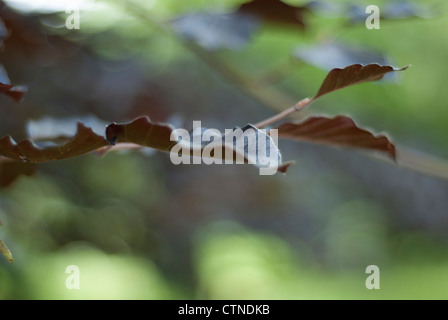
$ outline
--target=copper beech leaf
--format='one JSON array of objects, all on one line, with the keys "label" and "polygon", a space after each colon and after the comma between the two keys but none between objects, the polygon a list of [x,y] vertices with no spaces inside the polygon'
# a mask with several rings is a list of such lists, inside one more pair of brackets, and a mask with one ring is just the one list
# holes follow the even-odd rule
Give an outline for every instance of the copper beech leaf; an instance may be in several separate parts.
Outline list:
[{"label": "copper beech leaf", "polygon": [[[177,152],[172,150],[175,145],[182,147],[182,151],[186,150],[189,156],[193,157],[202,155],[203,158],[218,159],[224,161],[235,161],[239,159],[246,163],[254,164],[259,167],[263,167],[270,159],[267,154],[263,155],[258,149],[259,145],[251,145],[246,138],[251,135],[258,135],[253,141],[262,141],[261,138],[268,142],[271,138],[268,135],[251,125],[241,128],[233,129],[232,134],[237,129],[241,129],[240,134],[234,138],[238,147],[238,141],[242,142],[240,149],[225,142],[226,134],[219,140],[203,144],[195,142],[194,137],[202,136],[203,132],[197,132],[193,131],[191,134],[191,140],[178,140],[179,136],[175,134],[173,139],[171,139],[174,129],[171,125],[160,123],[154,123],[147,117],[141,117],[131,122],[123,124],[112,124],[107,127],[106,132],[106,139],[113,144],[118,143],[127,143],[154,148],[162,151]],[[282,164],[280,152],[274,142],[274,148],[269,148],[269,156],[274,155],[277,166],[276,170],[284,173],[290,165],[290,163]],[[203,152],[206,148],[213,151],[205,155]],[[214,146],[219,146],[215,150]]]},{"label": "copper beech leaf", "polygon": [[243,4],[233,12],[227,13],[204,12],[185,15],[177,18],[170,22],[174,30],[183,37],[194,42],[203,48],[210,51],[221,49],[240,50],[249,43],[262,22],[267,22],[304,29],[305,25],[303,17],[303,13],[308,7],[298,7],[289,5],[279,0],[255,0]]},{"label": "copper beech leaf", "polygon": [[95,150],[110,144],[107,140],[102,136],[96,134],[92,129],[87,127],[81,123],[78,123],[76,135],[67,141],[61,144],[52,144],[44,146],[39,146],[30,140],[23,140],[17,143],[9,136],[0,137],[0,155],[9,158],[26,162],[36,163],[54,160],[58,160],[75,157]]},{"label": "copper beech leaf", "polygon": [[[17,86],[10,84],[10,81],[7,73],[3,66],[0,65],[0,93],[8,96],[18,102],[20,102],[23,98],[27,91],[27,88],[22,86]],[[1,22],[0,24],[0,31],[1,29]]]},{"label": "copper beech leaf", "polygon": [[34,174],[37,168],[36,164],[13,160],[14,159],[9,159],[4,157],[0,157],[0,188],[4,188],[10,185],[18,178],[23,175],[30,176]]},{"label": "copper beech leaf", "polygon": [[408,66],[398,69],[391,66],[383,66],[376,64],[369,64],[364,66],[360,64],[354,64],[342,69],[338,68],[333,69],[328,73],[315,97],[312,99],[314,100],[328,93],[353,85],[365,82],[381,80],[384,76],[384,75],[390,72],[407,70]]},{"label": "copper beech leaf", "polygon": [[16,86],[0,82],[0,93],[4,94],[10,97],[16,101],[19,102],[22,100],[28,90],[24,87],[20,86]]},{"label": "copper beech leaf", "polygon": [[111,144],[120,143],[132,143],[143,146],[154,148],[163,151],[169,151],[176,143],[176,141],[171,141],[170,138],[171,134],[174,129],[171,125],[152,122],[148,117],[140,117],[129,123],[119,124],[114,123],[108,126],[106,130],[106,138]]},{"label": "copper beech leaf", "polygon": [[0,83],[0,93],[4,94],[8,96],[17,102],[20,102],[24,97],[27,92],[27,88],[22,86],[7,85],[7,84]]},{"label": "copper beech leaf", "polygon": [[6,84],[0,82],[0,93],[4,93],[8,91],[15,86],[12,85]]},{"label": "copper beech leaf", "polygon": [[[196,143],[194,137],[202,136],[202,132],[192,132],[192,140],[180,139],[175,132],[171,140],[174,129],[171,125],[153,122],[147,117],[141,117],[131,122],[122,124],[112,124],[106,127],[106,137],[97,134],[90,128],[79,122],[76,134],[70,138],[52,139],[48,137],[43,141],[38,141],[40,145],[28,139],[16,143],[10,136],[0,137],[0,159],[8,158],[12,162],[8,165],[11,170],[5,171],[0,167],[1,184],[8,185],[21,174],[32,174],[33,167],[26,165],[36,163],[70,158],[94,151],[101,155],[115,148],[111,146],[116,144],[117,150],[132,149],[143,147],[148,147],[162,151],[172,152],[172,148],[177,145],[181,147],[179,154],[186,154],[193,157],[200,156],[210,159],[217,159],[223,161],[217,163],[223,163],[229,160],[236,160],[255,165],[260,168],[275,166],[278,171],[284,172],[290,164],[282,165],[280,152],[275,144],[269,144],[272,139],[267,133],[249,125],[238,131],[234,130],[230,133],[241,132],[235,136],[236,148],[225,141],[226,134],[222,137],[222,141],[213,139],[210,143]],[[262,153],[259,148],[265,148],[262,138],[268,147],[268,152]],[[274,164],[268,160],[275,159]],[[206,149],[210,153],[203,153]]]},{"label": "copper beech leaf", "polygon": [[321,117],[311,117],[300,123],[284,123],[278,127],[280,138],[284,138],[301,141],[306,141],[316,143],[320,143],[332,145],[352,147],[383,152],[396,159],[396,153],[395,146],[390,142],[388,138],[382,135],[376,136],[364,129],[358,127],[354,121],[350,118],[345,116],[338,116],[333,118]]},{"label": "copper beech leaf", "polygon": [[303,15],[304,11],[308,11],[307,7],[293,6],[279,0],[253,0],[242,5],[238,8],[237,13],[240,13],[254,16],[268,22],[298,27],[304,30],[305,26]]}]

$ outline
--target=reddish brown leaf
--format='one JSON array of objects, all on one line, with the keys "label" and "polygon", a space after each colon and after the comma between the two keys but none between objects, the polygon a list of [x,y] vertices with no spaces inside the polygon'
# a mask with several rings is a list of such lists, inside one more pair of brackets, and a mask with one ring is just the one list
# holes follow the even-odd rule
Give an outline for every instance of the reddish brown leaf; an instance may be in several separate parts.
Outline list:
[{"label": "reddish brown leaf", "polygon": [[18,86],[6,85],[2,83],[0,83],[0,93],[2,93],[8,96],[13,99],[17,102],[20,102],[24,97],[27,92],[27,88],[22,86]]},{"label": "reddish brown leaf", "polygon": [[173,127],[167,124],[154,123],[147,117],[141,117],[127,124],[112,124],[107,127],[106,132],[106,137],[109,142],[113,144],[117,142],[132,143],[153,148],[164,151],[169,151],[176,143],[176,141],[171,141],[170,138]]},{"label": "reddish brown leaf", "polygon": [[330,71],[321,86],[317,94],[313,99],[316,99],[326,94],[352,85],[365,82],[380,80],[386,74],[390,72],[406,70],[408,66],[400,69],[396,69],[391,66],[381,66],[377,64],[369,64],[364,66],[360,64],[354,64],[342,69],[337,68]]},{"label": "reddish brown leaf", "polygon": [[0,82],[0,93],[4,93],[8,91],[15,86],[12,85],[6,84]]},{"label": "reddish brown leaf", "polygon": [[[154,123],[147,117],[142,117],[126,124],[112,124],[107,127],[106,132],[106,139],[113,144],[118,143],[131,143],[132,149],[136,145],[144,146],[170,152],[174,146],[178,144],[177,140],[171,141],[170,137],[174,129],[172,126],[166,124]],[[262,163],[268,163],[264,161],[269,159],[266,154],[260,161],[262,156],[256,148],[252,149],[248,148],[246,143],[245,148],[256,151],[256,154],[248,153],[241,149],[235,149],[233,145],[228,144],[223,141],[219,141],[219,146],[222,146],[221,153],[219,157],[212,152],[209,158],[224,160],[233,160],[243,158],[244,162],[253,164],[259,167],[263,167]],[[202,144],[193,143],[191,140],[187,141],[182,140],[179,142],[191,156],[200,156],[205,146]],[[276,145],[274,150],[270,150],[270,153],[277,155],[276,162],[278,166],[274,168],[281,172],[285,172],[290,164],[281,164],[281,155]],[[241,130],[252,129],[257,138],[251,141],[261,141],[260,139],[269,137],[254,126],[249,125]],[[192,137],[196,134],[192,132]],[[244,136],[239,138],[244,140]],[[214,145],[212,143],[206,145]]]},{"label": "reddish brown leaf", "polygon": [[18,178],[23,175],[30,176],[34,174],[37,168],[36,164],[23,162],[5,158],[0,156],[0,188],[8,187],[10,185]]},{"label": "reddish brown leaf", "polygon": [[[15,177],[21,174],[31,173],[32,167],[25,167],[25,165],[54,160],[59,160],[78,156],[90,152],[95,151],[101,155],[111,150],[109,143],[114,144],[118,142],[117,149],[124,149],[144,147],[148,147],[163,151],[173,152],[172,148],[177,145],[179,154],[195,157],[201,156],[205,159],[220,160],[209,163],[226,163],[230,160],[235,160],[239,163],[249,163],[255,165],[265,172],[286,171],[288,165],[281,164],[281,155],[273,140],[266,132],[249,125],[240,130],[227,133],[225,135],[208,142],[196,142],[196,138],[202,139],[202,131],[193,132],[191,137],[187,131],[183,130],[182,136],[178,138],[177,133],[173,135],[173,142],[171,138],[175,128],[167,124],[151,122],[148,117],[141,117],[129,123],[123,124],[112,124],[107,127],[106,132],[107,141],[103,136],[98,135],[91,129],[79,122],[76,135],[71,138],[56,139],[64,141],[56,144],[54,139],[47,137],[44,147],[38,146],[32,140],[24,140],[16,144],[10,136],[0,137],[0,156],[12,159],[12,165],[18,172],[4,178],[5,184],[12,182]],[[236,141],[236,148],[232,145]],[[26,169],[31,171],[22,171]]]},{"label": "reddish brown leaf", "polygon": [[[23,98],[27,91],[27,88],[22,86],[17,86],[10,84],[10,80],[7,73],[5,69],[1,64],[0,66],[0,93],[8,96],[15,100],[15,101],[20,102]],[[1,37],[1,19],[0,21],[0,39]]]},{"label": "reddish brown leaf", "polygon": [[85,126],[81,123],[78,123],[77,131],[76,135],[62,145],[54,145],[43,147],[38,146],[29,140],[24,140],[16,144],[10,136],[5,136],[0,139],[0,155],[9,158],[34,163],[49,161],[54,160],[59,160],[74,157],[96,150],[109,144],[103,136],[95,134],[93,130]]},{"label": "reddish brown leaf", "polygon": [[255,0],[241,5],[237,12],[238,13],[249,14],[260,18],[265,21],[275,23],[284,24],[304,29],[305,25],[303,17],[303,12],[309,9],[302,7],[297,7],[289,5],[279,0]]},{"label": "reddish brown leaf", "polygon": [[[15,100],[15,101],[20,102],[23,98],[27,91],[27,88],[22,86],[16,86],[6,83],[4,83],[0,81],[0,93],[8,96]],[[9,81],[6,72],[2,66],[0,69],[0,78],[4,81]]]},{"label": "reddish brown leaf", "polygon": [[277,170],[282,173],[286,173],[286,172],[289,168],[289,167],[295,163],[294,161],[286,161],[288,162],[284,162],[281,166],[279,166]]},{"label": "reddish brown leaf", "polygon": [[344,116],[338,116],[334,118],[318,117],[311,117],[300,123],[285,123],[278,127],[279,133],[279,137],[288,139],[343,146],[353,147],[371,150],[375,150],[383,152],[395,159],[396,155],[395,146],[390,142],[388,138],[382,135],[376,136],[366,130],[359,128],[351,118]]}]

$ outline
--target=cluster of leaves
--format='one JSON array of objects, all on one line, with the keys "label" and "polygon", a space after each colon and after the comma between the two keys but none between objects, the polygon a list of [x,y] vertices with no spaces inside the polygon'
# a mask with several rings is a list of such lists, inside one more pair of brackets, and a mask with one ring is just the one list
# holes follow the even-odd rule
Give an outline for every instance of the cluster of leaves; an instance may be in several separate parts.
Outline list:
[{"label": "cluster of leaves", "polygon": [[[29,175],[32,171],[32,164],[75,157],[91,152],[96,152],[101,154],[114,149],[124,149],[122,144],[126,144],[125,148],[146,147],[169,152],[177,142],[169,139],[175,127],[164,123],[152,122],[146,115],[128,123],[108,125],[103,135],[99,134],[81,122],[77,123],[77,133],[71,137],[47,137],[46,141],[34,142],[28,139],[16,143],[11,136],[0,137],[0,169],[1,185],[7,185],[12,182],[13,178],[22,174]],[[376,136],[369,132],[358,127],[353,120],[345,116],[340,116],[335,118],[315,117],[309,118],[300,123],[285,123],[278,127],[280,137],[292,139],[337,145],[348,146],[381,151],[395,158],[395,149],[392,143],[384,136]],[[359,83],[381,79],[387,73],[406,69],[396,69],[390,66],[382,66],[374,64],[364,66],[357,64],[341,69],[333,69],[326,77],[313,100],[331,92]]]},{"label": "cluster of leaves", "polygon": [[[177,142],[170,139],[174,127],[169,124],[150,121],[150,117],[142,116],[131,122],[119,124],[114,123],[107,125],[103,133],[96,132],[84,122],[78,122],[76,133],[70,136],[49,136],[44,139],[27,139],[16,143],[10,135],[0,138],[0,187],[7,187],[20,176],[34,174],[39,163],[76,157],[92,152],[101,155],[113,150],[131,149],[147,147],[168,153]],[[217,29],[204,28],[204,24],[209,24],[210,20],[205,16],[186,16],[172,21],[173,28],[183,36],[196,42],[207,49],[216,49],[222,47],[236,47],[249,38],[252,22],[247,25],[249,31],[241,38],[241,33],[230,36],[227,27],[246,21],[264,21],[285,24],[303,30],[306,26],[303,16],[310,6],[295,7],[278,0],[254,0],[243,5],[234,13],[220,16]],[[281,138],[340,146],[345,146],[381,152],[395,159],[396,155],[395,147],[385,135],[376,135],[365,129],[358,127],[352,119],[346,116],[339,116],[332,118],[320,116],[312,116],[301,122],[286,122],[276,127]],[[405,70],[406,68],[397,69],[391,66],[374,63],[361,64],[356,63],[340,68],[332,68],[327,75],[317,93],[308,103],[336,90],[360,83],[380,80],[388,73]],[[6,73],[3,69],[0,73],[0,92],[18,101],[22,100],[26,92],[25,88],[11,84]],[[338,51],[343,62],[353,61],[362,63],[359,52],[348,51],[333,45]],[[5,244],[0,239],[0,251],[12,262],[12,256]],[[314,55],[301,51],[297,51],[297,57],[305,60]],[[279,171],[285,172],[290,163],[285,163],[279,166]],[[215,36],[219,30],[225,30],[225,36]],[[240,32],[243,28],[239,27],[231,30]],[[376,55],[366,60],[379,59]],[[208,39],[221,42],[211,43]],[[212,36],[203,32],[213,32]],[[257,130],[257,126],[249,126]],[[319,48],[314,50],[323,51]]]},{"label": "cluster of leaves", "polygon": [[[323,15],[343,18],[349,26],[364,23],[366,18],[365,7],[355,3],[336,3],[328,1],[311,1],[303,5],[291,5],[278,0],[253,0],[243,4],[232,13],[212,13],[204,12],[185,15],[173,20],[171,24],[175,31],[185,38],[195,42],[204,49],[212,51],[220,49],[229,49],[234,50],[239,49],[250,42],[255,33],[263,23],[274,24],[294,28],[305,32],[308,26],[306,16],[312,12]],[[391,1],[381,8],[381,20],[397,20],[413,18],[428,18],[434,16],[435,9],[408,1]],[[361,61],[355,61],[352,63],[361,63]],[[301,59],[300,54],[295,56]]]},{"label": "cluster of leaves", "polygon": [[271,23],[284,25],[302,30],[305,29],[304,13],[308,10],[306,6],[291,6],[281,1],[263,0],[254,0],[240,6],[234,13],[197,13],[180,17],[172,21],[171,23],[175,31],[185,38],[193,41],[202,47],[208,50],[215,50],[224,48],[231,49],[239,49],[251,40],[255,32],[262,23]]},{"label": "cluster of leaves", "polygon": [[[17,143],[9,136],[0,137],[0,187],[6,187],[21,175],[32,175],[35,171],[38,163],[76,157],[91,152],[102,154],[113,149],[125,149],[139,147],[147,147],[169,152],[176,143],[170,139],[174,127],[168,124],[152,122],[146,115],[128,123],[108,125],[104,135],[100,135],[79,121],[76,134],[71,137],[58,137],[48,138],[45,146],[41,147],[29,139]],[[370,132],[357,126],[353,120],[345,116],[339,116],[334,118],[318,117],[311,117],[299,123],[288,122],[278,126],[279,137],[288,139],[342,146],[347,146],[384,152],[395,159],[395,147],[384,135],[376,136]],[[316,95],[311,101],[331,92],[359,83],[381,79],[387,73],[406,69],[396,69],[390,66],[382,66],[374,64],[364,66],[357,64],[341,69],[333,69],[326,77]],[[0,239],[0,251],[12,262],[11,252]],[[289,167],[289,163],[279,166],[279,171],[284,172]],[[195,154],[193,149],[190,154]]]}]

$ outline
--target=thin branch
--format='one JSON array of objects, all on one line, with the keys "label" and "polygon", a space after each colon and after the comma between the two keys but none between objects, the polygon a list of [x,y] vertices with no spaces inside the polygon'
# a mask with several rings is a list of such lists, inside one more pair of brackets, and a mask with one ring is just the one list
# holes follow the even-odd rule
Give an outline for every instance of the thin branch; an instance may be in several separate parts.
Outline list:
[{"label": "thin branch", "polygon": [[[213,69],[235,87],[256,101],[267,107],[282,112],[257,124],[256,127],[264,127],[294,114],[309,105],[314,99],[305,99],[296,104],[294,100],[290,97],[277,90],[264,86],[260,83],[252,80],[238,73],[204,49],[192,42],[186,41],[163,24],[158,22],[150,17],[140,5],[132,1],[125,2],[128,12],[144,21],[157,30],[173,39],[182,46]],[[448,161],[430,155],[424,154],[408,149],[399,147],[398,163],[403,167],[432,176],[441,178],[448,179]],[[294,106],[286,110],[283,109],[285,105],[294,105]],[[306,116],[308,113],[302,111],[301,115]],[[377,158],[374,153],[368,155]],[[118,2],[121,6],[124,2]]]},{"label": "thin branch", "polygon": [[397,150],[397,162],[399,166],[431,176],[444,179],[448,179],[448,162],[444,159],[418,151],[413,150],[408,148],[400,147]]},{"label": "thin branch", "polygon": [[256,124],[255,127],[260,128],[262,128],[272,124],[281,120],[289,116],[294,113],[299,111],[310,105],[313,100],[314,99],[305,98],[297,103],[297,104],[272,117],[262,121]]}]

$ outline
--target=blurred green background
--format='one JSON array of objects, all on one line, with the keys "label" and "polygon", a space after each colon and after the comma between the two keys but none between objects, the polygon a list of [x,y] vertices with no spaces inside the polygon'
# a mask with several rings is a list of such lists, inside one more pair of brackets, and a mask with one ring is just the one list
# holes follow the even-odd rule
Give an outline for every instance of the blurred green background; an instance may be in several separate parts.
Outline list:
[{"label": "blurred green background", "polygon": [[[284,141],[279,142],[284,159],[297,161],[285,175],[259,176],[256,168],[245,166],[172,165],[166,153],[114,152],[100,158],[93,155],[42,164],[36,176],[19,178],[10,188],[0,190],[0,236],[12,250],[16,262],[11,265],[0,256],[0,299],[448,299],[448,182],[383,162],[352,150]],[[109,123],[129,121],[141,115],[190,129],[192,120],[201,120],[203,126],[221,129],[257,122],[276,113],[243,91],[240,83],[229,81],[183,45],[181,40],[161,31],[147,17],[163,22],[197,12],[230,12],[244,1],[234,0],[206,0],[97,1],[81,7],[81,30],[66,30],[67,13],[24,4],[17,10],[19,0],[1,4],[0,15],[10,33],[0,58],[12,82],[29,86],[29,93],[20,105],[0,96],[0,136],[11,134],[18,141],[26,136],[26,122],[47,116],[74,120],[90,114]],[[348,25],[346,11],[336,14],[315,10],[304,14],[307,30],[263,23],[249,42],[237,50],[202,51],[251,81],[278,74],[283,75],[265,86],[295,101],[314,95],[328,71],[294,58],[292,53],[300,47],[335,42],[380,52],[395,66],[413,65],[390,81],[359,85],[330,94],[313,104],[307,112],[328,115],[349,114],[361,125],[388,134],[398,146],[408,147],[448,159],[447,128],[448,124],[446,78],[448,70],[448,3],[444,1],[409,1],[433,9],[434,17],[383,20],[380,30],[368,30],[364,24]],[[378,265],[381,272],[380,290],[366,290],[366,266]],[[65,270],[71,264],[80,268],[80,290],[67,290]],[[375,1],[381,10],[391,1]],[[351,1],[334,1],[346,9]],[[363,9],[372,1],[355,1]],[[287,1],[301,6],[307,1]]]}]

